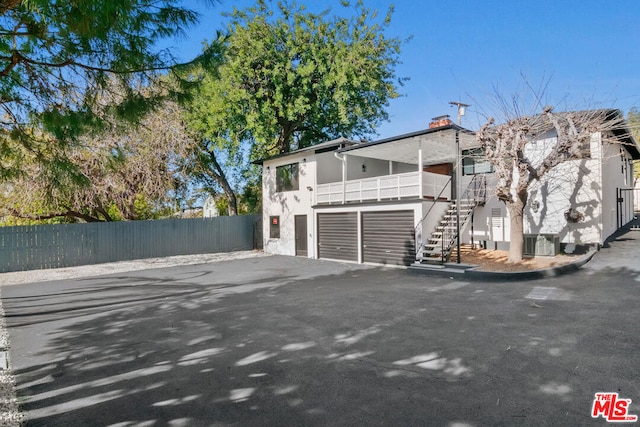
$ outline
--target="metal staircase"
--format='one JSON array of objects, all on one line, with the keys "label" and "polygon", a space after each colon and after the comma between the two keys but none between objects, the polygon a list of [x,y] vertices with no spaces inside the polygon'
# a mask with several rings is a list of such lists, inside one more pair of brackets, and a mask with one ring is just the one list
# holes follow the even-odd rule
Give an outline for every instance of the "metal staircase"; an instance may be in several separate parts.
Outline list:
[{"label": "metal staircase", "polygon": [[447,210],[441,219],[439,224],[431,234],[420,247],[416,257],[418,262],[425,263],[435,263],[442,264],[448,260],[455,243],[458,236],[457,232],[458,228],[457,223],[458,214],[461,233],[472,214],[475,207],[484,205],[486,201],[486,177],[483,175],[475,175],[461,196],[459,210],[455,201],[451,202]]}]

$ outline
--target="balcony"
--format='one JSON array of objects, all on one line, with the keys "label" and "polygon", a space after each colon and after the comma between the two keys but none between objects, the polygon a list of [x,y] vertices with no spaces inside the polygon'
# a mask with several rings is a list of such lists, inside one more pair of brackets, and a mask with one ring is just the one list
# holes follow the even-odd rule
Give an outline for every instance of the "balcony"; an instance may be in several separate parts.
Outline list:
[{"label": "balcony", "polygon": [[415,198],[424,199],[440,199],[449,200],[451,196],[451,177],[444,175],[418,171],[406,173],[382,176],[336,183],[318,184],[316,194],[316,204],[336,204],[372,201],[395,200]]}]

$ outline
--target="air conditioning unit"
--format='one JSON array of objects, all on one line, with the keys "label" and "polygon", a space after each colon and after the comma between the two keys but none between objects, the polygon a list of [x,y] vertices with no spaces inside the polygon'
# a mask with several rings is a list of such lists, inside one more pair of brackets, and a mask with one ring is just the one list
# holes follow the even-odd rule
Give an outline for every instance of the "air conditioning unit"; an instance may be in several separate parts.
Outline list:
[{"label": "air conditioning unit", "polygon": [[524,247],[523,256],[554,256],[558,254],[560,250],[560,244],[559,235],[555,234],[524,234]]}]

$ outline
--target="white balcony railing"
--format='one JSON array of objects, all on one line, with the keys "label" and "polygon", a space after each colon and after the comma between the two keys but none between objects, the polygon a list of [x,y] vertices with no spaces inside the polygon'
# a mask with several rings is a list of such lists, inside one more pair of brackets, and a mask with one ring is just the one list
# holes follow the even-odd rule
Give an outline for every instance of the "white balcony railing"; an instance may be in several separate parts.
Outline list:
[{"label": "white balcony railing", "polygon": [[[337,182],[317,185],[316,204],[330,204],[356,202],[388,200],[410,198],[450,199],[451,193],[451,184],[449,176],[425,172],[414,172],[347,181],[345,183]],[[420,192],[420,179],[422,179],[422,196]]]}]

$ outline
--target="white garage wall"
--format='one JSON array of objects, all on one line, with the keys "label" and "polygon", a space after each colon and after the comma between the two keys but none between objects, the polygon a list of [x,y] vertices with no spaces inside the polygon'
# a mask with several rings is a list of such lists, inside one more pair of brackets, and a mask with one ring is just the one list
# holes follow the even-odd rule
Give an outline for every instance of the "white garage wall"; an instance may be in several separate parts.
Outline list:
[{"label": "white garage wall", "polygon": [[[315,257],[315,252],[313,243],[314,237],[314,230],[313,211],[311,207],[313,203],[313,191],[315,191],[316,162],[314,153],[306,152],[264,162],[263,167],[263,244],[265,253],[285,255],[295,255],[295,215],[307,215],[307,248],[309,257]],[[299,163],[299,187],[298,191],[276,192],[276,167],[293,163]],[[269,238],[270,227],[270,216],[280,216],[280,239]],[[311,187],[312,191],[308,191],[307,187]]]}]

